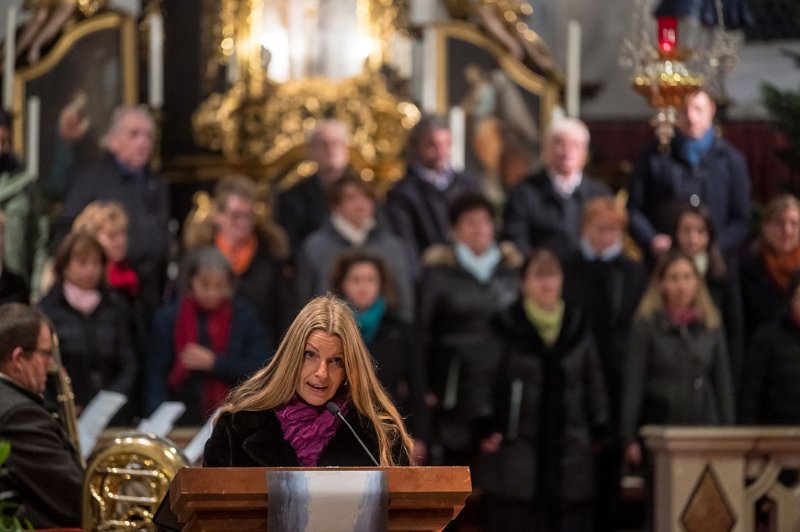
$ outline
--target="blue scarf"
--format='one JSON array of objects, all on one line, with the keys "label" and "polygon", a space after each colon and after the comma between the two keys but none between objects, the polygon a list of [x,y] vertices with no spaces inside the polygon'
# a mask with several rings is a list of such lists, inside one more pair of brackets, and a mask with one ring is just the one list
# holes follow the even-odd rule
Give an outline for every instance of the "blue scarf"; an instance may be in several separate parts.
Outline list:
[{"label": "blue scarf", "polygon": [[455,243],[455,249],[456,259],[460,265],[482,283],[485,283],[489,281],[502,257],[501,253],[497,245],[493,244],[488,250],[478,257],[466,246],[460,243]]},{"label": "blue scarf", "polygon": [[369,308],[362,310],[355,310],[355,317],[365,343],[368,344],[372,343],[377,335],[386,310],[386,306],[383,297],[378,297],[374,303]]},{"label": "blue scarf", "polygon": [[597,260],[603,262],[608,262],[617,258],[623,252],[623,244],[621,240],[605,249],[605,250],[599,253],[595,251],[587,239],[581,238],[579,242],[579,248],[584,260],[591,261]]},{"label": "blue scarf", "polygon": [[705,156],[710,150],[713,144],[715,135],[712,127],[702,137],[695,139],[686,137],[680,134],[676,138],[678,151],[681,157],[693,167],[698,167]]}]

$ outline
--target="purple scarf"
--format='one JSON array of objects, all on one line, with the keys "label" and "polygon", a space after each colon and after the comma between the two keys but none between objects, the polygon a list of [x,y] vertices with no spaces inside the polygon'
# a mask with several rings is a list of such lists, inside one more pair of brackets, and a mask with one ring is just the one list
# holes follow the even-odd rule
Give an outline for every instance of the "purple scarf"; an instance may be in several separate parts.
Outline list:
[{"label": "purple scarf", "polygon": [[[286,406],[276,409],[275,413],[280,423],[284,437],[294,450],[302,467],[315,467],[323,451],[336,432],[341,422],[339,418],[330,413],[325,407],[320,408],[310,405],[295,396]],[[348,396],[344,394],[332,400],[340,407],[343,416],[349,408]]]}]

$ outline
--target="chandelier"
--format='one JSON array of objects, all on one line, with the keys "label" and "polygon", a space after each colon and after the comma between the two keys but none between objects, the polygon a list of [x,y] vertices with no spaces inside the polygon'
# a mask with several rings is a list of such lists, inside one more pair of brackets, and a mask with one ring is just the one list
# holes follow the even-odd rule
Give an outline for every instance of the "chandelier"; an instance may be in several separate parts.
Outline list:
[{"label": "chandelier", "polygon": [[679,39],[679,27],[683,27],[683,20],[675,17],[652,17],[652,0],[637,0],[632,16],[630,35],[624,39],[620,57],[620,65],[631,73],[632,86],[657,112],[650,122],[654,129],[662,151],[668,151],[677,124],[678,110],[687,95],[701,88],[705,89],[717,100],[724,99],[724,78],[734,67],[738,60],[736,45],[730,32],[726,31],[723,15],[722,0],[715,0],[717,25],[701,29],[697,26],[692,39]]}]

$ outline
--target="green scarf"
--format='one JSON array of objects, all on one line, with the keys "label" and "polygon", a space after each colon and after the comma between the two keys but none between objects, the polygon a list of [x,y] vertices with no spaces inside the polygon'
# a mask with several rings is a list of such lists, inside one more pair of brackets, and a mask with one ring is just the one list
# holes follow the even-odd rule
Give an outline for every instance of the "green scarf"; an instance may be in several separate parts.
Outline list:
[{"label": "green scarf", "polygon": [[555,343],[559,336],[563,320],[565,305],[563,299],[558,302],[554,310],[546,310],[542,308],[535,302],[526,297],[523,300],[523,307],[527,318],[536,329],[545,344],[549,347]]}]

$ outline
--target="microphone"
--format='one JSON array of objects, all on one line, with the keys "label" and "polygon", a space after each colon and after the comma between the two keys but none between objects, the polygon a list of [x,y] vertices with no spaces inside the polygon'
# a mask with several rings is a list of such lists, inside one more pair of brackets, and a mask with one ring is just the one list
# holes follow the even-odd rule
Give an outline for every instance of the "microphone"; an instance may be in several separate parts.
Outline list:
[{"label": "microphone", "polygon": [[341,413],[341,410],[337,404],[330,400],[326,405],[326,409],[333,415],[339,418],[349,429],[355,438],[369,457],[376,467],[380,467],[379,463],[372,454],[353,428]]}]

